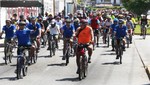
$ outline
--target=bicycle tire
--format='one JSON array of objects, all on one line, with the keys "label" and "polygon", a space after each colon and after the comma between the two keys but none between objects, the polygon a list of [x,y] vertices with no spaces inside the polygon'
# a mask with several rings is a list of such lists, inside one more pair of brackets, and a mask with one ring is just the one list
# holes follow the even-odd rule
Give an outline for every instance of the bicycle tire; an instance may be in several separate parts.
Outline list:
[{"label": "bicycle tire", "polygon": [[38,62],[37,61],[37,58],[38,54],[35,52],[33,59],[34,63]]},{"label": "bicycle tire", "polygon": [[55,55],[56,49],[56,43],[54,42],[52,42],[52,47],[53,55]]},{"label": "bicycle tire", "polygon": [[120,64],[122,64],[122,59],[123,51],[121,46],[119,50]]},{"label": "bicycle tire", "polygon": [[50,57],[52,57],[52,42],[50,40],[49,44],[50,52]]},{"label": "bicycle tire", "polygon": [[87,56],[85,54],[83,60],[84,58],[84,77],[87,77],[88,73],[88,63]]},{"label": "bicycle tire", "polygon": [[107,47],[109,47],[109,43],[110,39],[108,34],[108,36],[107,39],[108,37],[107,43]]},{"label": "bicycle tire", "polygon": [[8,62],[8,54],[9,46],[8,43],[5,49],[5,63],[7,66]]},{"label": "bicycle tire", "polygon": [[80,56],[79,67],[78,66],[79,70],[79,80],[82,80],[83,78],[83,68],[81,64],[82,62],[82,56]]},{"label": "bicycle tire", "polygon": [[16,69],[17,73],[16,71],[17,77],[17,79],[20,79],[21,77],[21,70],[22,64],[21,66],[22,62],[21,64],[21,58],[17,58],[17,71]]}]

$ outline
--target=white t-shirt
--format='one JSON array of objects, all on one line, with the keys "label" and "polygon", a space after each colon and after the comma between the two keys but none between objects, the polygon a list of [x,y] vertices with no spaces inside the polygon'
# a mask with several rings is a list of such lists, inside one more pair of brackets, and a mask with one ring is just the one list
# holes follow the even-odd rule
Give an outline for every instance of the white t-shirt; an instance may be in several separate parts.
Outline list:
[{"label": "white t-shirt", "polygon": [[52,28],[50,24],[47,28],[48,29],[49,29],[51,35],[58,34],[59,34],[59,29],[60,31],[59,27],[60,26],[56,24],[56,26]]},{"label": "white t-shirt", "polygon": [[59,27],[60,29],[63,25],[62,21],[61,20],[57,21],[56,19],[56,24],[60,26]]}]

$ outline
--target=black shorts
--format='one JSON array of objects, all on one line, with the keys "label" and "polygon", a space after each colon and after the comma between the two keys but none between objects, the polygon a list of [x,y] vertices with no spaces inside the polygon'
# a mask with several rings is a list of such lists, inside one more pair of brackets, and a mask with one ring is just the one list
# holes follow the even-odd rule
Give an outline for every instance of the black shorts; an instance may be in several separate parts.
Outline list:
[{"label": "black shorts", "polygon": [[98,35],[100,33],[99,30],[100,29],[95,29],[93,30],[94,32],[94,36]]}]

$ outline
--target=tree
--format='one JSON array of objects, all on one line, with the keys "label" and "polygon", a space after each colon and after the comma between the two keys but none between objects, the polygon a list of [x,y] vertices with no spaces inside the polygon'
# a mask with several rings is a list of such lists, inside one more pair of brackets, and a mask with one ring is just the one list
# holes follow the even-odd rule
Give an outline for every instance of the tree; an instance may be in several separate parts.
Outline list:
[{"label": "tree", "polygon": [[123,4],[123,5],[127,10],[132,12],[140,16],[142,14],[146,14],[147,12],[150,8],[150,0],[122,0]]}]

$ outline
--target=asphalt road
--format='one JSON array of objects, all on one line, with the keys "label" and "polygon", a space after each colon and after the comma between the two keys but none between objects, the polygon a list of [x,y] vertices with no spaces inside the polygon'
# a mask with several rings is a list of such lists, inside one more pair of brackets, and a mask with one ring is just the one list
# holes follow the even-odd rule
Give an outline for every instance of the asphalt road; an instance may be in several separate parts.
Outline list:
[{"label": "asphalt road", "polygon": [[[50,57],[49,56],[49,51],[46,50],[46,48],[41,48],[38,58],[38,59],[37,63],[30,66],[29,67],[27,76],[22,79],[18,80],[16,78],[16,74],[14,73],[16,66],[16,58],[17,57],[13,57],[13,61],[11,64],[7,65],[3,64],[5,60],[1,60],[4,55],[2,46],[0,49],[0,85],[150,85],[149,80],[149,79],[146,73],[142,62],[138,52],[137,49],[136,44],[134,43],[124,52],[123,59],[123,64],[119,64],[119,60],[114,59],[116,58],[115,52],[111,52],[111,48],[107,48],[105,44],[100,43],[100,47],[96,48],[97,49],[93,52],[92,61],[91,59],[92,63],[89,66],[88,71],[88,75],[84,80],[80,81],[78,80],[78,76],[76,73],[76,68],[77,70],[75,59],[76,61],[75,57],[70,57],[70,62],[68,66],[65,66],[65,61],[62,60],[62,43],[59,44],[60,48],[60,49],[57,50],[56,56]],[[136,39],[140,39],[140,37],[134,36],[134,40],[137,44],[141,42]],[[16,56],[16,52],[13,54]]]}]

